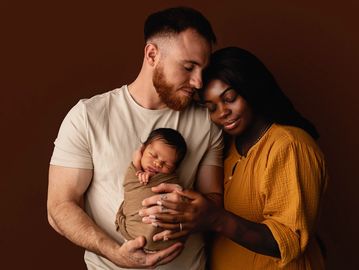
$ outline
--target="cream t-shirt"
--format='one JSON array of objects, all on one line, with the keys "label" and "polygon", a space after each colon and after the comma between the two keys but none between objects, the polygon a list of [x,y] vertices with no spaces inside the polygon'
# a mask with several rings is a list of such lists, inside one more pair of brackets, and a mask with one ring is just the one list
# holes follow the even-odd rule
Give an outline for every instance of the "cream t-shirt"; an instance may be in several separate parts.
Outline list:
[{"label": "cream t-shirt", "polygon": [[[181,112],[172,110],[168,108],[157,110],[146,109],[137,104],[131,96],[126,85],[120,88],[86,99],[81,100],[69,111],[60,128],[51,160],[52,165],[76,168],[93,169],[93,178],[85,197],[85,207],[86,211],[100,227],[117,241],[122,242],[122,238],[116,230],[114,222],[118,207],[123,201],[123,188],[122,184],[126,170],[134,152],[147,137],[153,129],[164,127],[176,129],[181,133],[187,144],[187,153],[178,170],[178,174],[183,187],[188,189],[193,187],[198,166],[207,165],[222,166],[222,153],[223,145],[221,132],[210,120],[207,110],[193,105]],[[188,239],[182,254],[169,264],[156,268],[158,269],[204,269],[205,259],[201,234],[193,234]],[[86,250],[85,259],[88,269],[121,269],[106,259]]]}]

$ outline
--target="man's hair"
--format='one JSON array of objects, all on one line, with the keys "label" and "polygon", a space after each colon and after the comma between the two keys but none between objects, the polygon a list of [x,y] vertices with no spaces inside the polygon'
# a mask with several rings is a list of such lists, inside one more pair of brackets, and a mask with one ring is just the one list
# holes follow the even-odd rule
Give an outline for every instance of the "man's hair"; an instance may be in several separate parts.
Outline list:
[{"label": "man's hair", "polygon": [[169,128],[159,128],[152,131],[151,132],[145,142],[143,143],[146,148],[150,143],[151,143],[158,140],[164,141],[163,142],[176,150],[176,164],[174,165],[178,166],[181,162],[186,154],[187,150],[187,146],[185,141],[181,134],[177,131],[173,129]]},{"label": "man's hair", "polygon": [[146,20],[144,26],[144,37],[146,42],[151,38],[158,35],[163,35],[178,34],[188,29],[193,29],[204,38],[213,46],[216,42],[216,37],[208,20],[198,11],[191,8],[185,7],[176,7],[167,9],[151,14]]}]

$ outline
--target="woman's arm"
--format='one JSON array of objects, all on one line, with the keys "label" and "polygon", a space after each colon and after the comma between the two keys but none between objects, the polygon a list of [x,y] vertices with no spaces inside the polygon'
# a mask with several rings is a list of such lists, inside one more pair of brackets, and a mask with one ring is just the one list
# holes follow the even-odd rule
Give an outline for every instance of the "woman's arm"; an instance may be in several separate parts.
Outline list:
[{"label": "woman's arm", "polygon": [[214,221],[212,226],[212,230],[217,232],[229,238],[233,241],[242,246],[254,252],[265,255],[280,258],[280,253],[278,245],[271,232],[268,227],[264,224],[252,222],[225,210],[220,208],[216,208],[214,212],[215,217],[213,219]]},{"label": "woman's arm", "polygon": [[[186,211],[179,208],[176,210],[182,213],[174,217],[177,219],[173,221],[173,216],[166,214],[155,214],[158,218],[157,225],[161,227],[172,231],[165,236],[169,239],[180,237],[189,232],[200,231],[215,231],[229,238],[240,245],[252,251],[265,255],[280,258],[280,251],[277,243],[268,227],[264,224],[252,222],[245,219],[225,210],[214,202],[197,192],[189,190],[177,191],[180,196],[184,197],[187,204],[182,206]],[[174,221],[183,223],[183,231],[176,231],[173,226],[169,224]],[[161,200],[161,207],[174,209],[173,203],[167,200]],[[157,241],[162,239],[163,235],[156,236]]]}]

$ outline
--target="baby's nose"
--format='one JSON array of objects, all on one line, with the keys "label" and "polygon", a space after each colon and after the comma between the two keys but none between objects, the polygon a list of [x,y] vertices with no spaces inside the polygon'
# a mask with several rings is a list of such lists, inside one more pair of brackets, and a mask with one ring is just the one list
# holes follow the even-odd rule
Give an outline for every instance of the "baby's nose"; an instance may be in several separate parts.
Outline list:
[{"label": "baby's nose", "polygon": [[163,162],[158,160],[155,160],[154,163],[155,166],[159,168],[162,168],[163,164]]}]

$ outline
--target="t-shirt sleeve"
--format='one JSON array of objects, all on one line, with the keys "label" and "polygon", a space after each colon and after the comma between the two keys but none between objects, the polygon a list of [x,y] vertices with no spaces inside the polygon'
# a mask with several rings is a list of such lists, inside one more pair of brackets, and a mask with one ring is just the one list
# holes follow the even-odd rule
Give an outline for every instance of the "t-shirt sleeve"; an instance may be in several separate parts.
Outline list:
[{"label": "t-shirt sleeve", "polygon": [[269,155],[268,160],[267,171],[265,175],[265,180],[262,184],[261,192],[265,199],[265,204],[263,214],[265,218],[264,222],[269,228],[278,244],[281,256],[277,261],[279,266],[283,266],[299,256],[304,252],[309,240],[313,235],[313,231],[317,221],[318,211],[321,197],[325,184],[324,180],[323,169],[325,168],[321,154],[318,150],[309,145],[299,142],[289,142],[283,144]]},{"label": "t-shirt sleeve", "polygon": [[54,143],[55,145],[52,157],[51,158],[50,164],[55,165],[74,168],[89,169],[93,169],[93,165],[88,137],[88,129],[86,112],[83,100],[80,100],[68,113],[62,123],[57,137]]},{"label": "t-shirt sleeve", "polygon": [[222,132],[215,124],[211,123],[210,132],[210,138],[208,148],[206,152],[201,161],[200,165],[209,165],[223,167],[223,139]]}]

